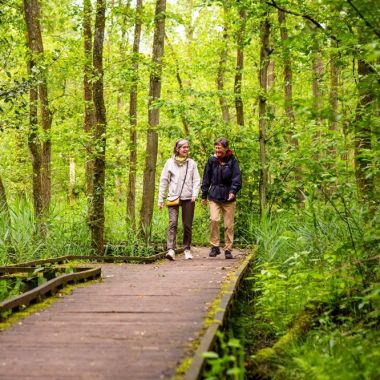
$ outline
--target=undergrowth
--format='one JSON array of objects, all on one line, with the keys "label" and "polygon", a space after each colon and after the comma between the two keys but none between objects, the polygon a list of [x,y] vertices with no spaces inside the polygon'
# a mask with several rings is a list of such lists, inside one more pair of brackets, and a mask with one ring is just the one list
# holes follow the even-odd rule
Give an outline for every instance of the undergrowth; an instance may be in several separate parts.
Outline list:
[{"label": "undergrowth", "polygon": [[[67,255],[86,255],[91,254],[90,232],[87,223],[86,200],[82,198],[70,205],[64,200],[58,201],[51,206],[48,217],[43,221],[46,228],[46,237],[42,239],[36,228],[36,223],[32,203],[25,199],[16,199],[9,203],[10,224],[4,214],[0,214],[0,265],[5,265],[45,258],[50,258]],[[125,206],[120,202],[109,200],[105,206],[105,238],[106,242],[105,255],[147,256],[166,250],[166,233],[168,225],[168,213],[166,207],[162,210],[155,209],[153,216],[151,238],[147,243],[136,233],[136,227],[126,220],[125,212]],[[207,244],[209,235],[208,222],[209,217],[207,208],[201,206],[200,201],[196,204],[193,228],[193,242],[200,244]],[[177,237],[177,244],[180,248],[183,233],[180,213]]]},{"label": "undergrowth", "polygon": [[244,368],[246,379],[377,379],[380,374],[377,364],[380,358],[380,286],[378,221],[375,216],[371,220],[361,209],[351,210],[348,217],[342,217],[343,213],[337,214],[336,210],[323,205],[323,207],[289,213],[283,212],[264,216],[260,221],[250,226],[250,233],[255,235],[258,246],[258,253],[244,282],[244,290],[225,332],[225,341],[238,338],[245,351]]}]

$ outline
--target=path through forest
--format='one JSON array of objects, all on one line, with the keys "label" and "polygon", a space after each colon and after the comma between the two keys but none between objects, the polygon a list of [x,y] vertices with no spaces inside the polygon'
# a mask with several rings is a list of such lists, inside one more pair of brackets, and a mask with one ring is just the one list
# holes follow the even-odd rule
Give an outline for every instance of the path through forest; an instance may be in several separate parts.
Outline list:
[{"label": "path through forest", "polygon": [[195,248],[193,261],[185,261],[181,254],[175,262],[165,261],[148,265],[126,264],[102,264],[103,281],[84,287],[77,288],[70,294],[39,313],[34,314],[0,334],[0,379],[124,379],[169,379],[175,374],[176,368],[189,350],[191,344],[202,329],[204,319],[212,302],[221,291],[221,284],[228,274],[236,270],[241,262],[243,252],[235,250],[236,260],[225,260],[223,256],[209,259],[207,248]]}]

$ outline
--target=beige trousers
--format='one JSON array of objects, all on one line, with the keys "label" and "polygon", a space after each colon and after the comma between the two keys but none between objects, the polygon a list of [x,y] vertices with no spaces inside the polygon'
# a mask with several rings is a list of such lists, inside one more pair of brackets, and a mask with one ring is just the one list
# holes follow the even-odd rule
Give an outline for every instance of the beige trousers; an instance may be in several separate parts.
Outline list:
[{"label": "beige trousers", "polygon": [[234,235],[234,217],[236,206],[236,201],[232,202],[220,203],[212,201],[209,201],[210,215],[210,244],[213,246],[220,246],[219,225],[221,214],[223,215],[224,223],[224,232],[225,250],[232,250],[232,247]]}]

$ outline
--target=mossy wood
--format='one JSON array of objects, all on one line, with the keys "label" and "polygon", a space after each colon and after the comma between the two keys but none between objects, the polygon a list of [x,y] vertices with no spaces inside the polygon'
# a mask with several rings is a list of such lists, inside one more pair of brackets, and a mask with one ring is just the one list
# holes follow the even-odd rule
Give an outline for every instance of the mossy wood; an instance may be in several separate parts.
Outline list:
[{"label": "mossy wood", "polygon": [[42,298],[48,295],[52,294],[57,290],[63,287],[68,284],[76,282],[85,281],[93,279],[100,277],[101,273],[101,267],[95,268],[87,268],[81,272],[66,274],[62,275],[47,282],[21,295],[8,300],[4,301],[0,303],[0,314],[9,310],[16,311],[20,308],[29,305],[30,303],[37,302]]},{"label": "mossy wood", "polygon": [[241,282],[246,273],[253,255],[254,254],[250,254],[245,259],[236,272],[233,279],[231,280],[227,289],[222,296],[212,323],[207,329],[201,340],[199,345],[194,355],[192,362],[187,371],[184,377],[184,380],[196,380],[201,378],[202,371],[205,365],[205,359],[202,354],[205,352],[213,350],[216,342],[216,335],[218,331],[222,329],[226,321]]},{"label": "mossy wood", "polygon": [[[0,275],[4,273],[12,273],[12,271],[19,272],[16,268],[25,267],[33,267],[38,265],[49,264],[61,264],[65,262],[79,260],[84,260],[109,263],[125,262],[150,263],[164,258],[166,254],[166,251],[148,257],[130,256],[109,256],[87,255],[71,255],[61,256],[56,258],[52,258],[29,261],[28,262],[16,264],[8,266],[0,266]],[[184,250],[180,249],[175,249],[176,253],[180,253]]]}]

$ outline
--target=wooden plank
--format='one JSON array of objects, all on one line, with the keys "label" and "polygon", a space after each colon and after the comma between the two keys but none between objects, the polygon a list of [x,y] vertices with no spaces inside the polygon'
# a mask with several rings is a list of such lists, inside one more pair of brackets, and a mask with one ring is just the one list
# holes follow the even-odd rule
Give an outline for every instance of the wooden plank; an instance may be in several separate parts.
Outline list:
[{"label": "wooden plank", "polygon": [[[166,252],[160,252],[154,255],[146,256],[113,256],[85,255],[71,255],[61,256],[56,258],[52,258],[42,259],[30,261],[23,263],[14,264],[7,266],[0,266],[0,274],[5,273],[12,273],[12,268],[16,268],[24,267],[41,265],[48,264],[62,264],[71,261],[83,260],[90,261],[109,263],[118,263],[116,262],[125,263],[131,262],[144,263],[151,263],[158,260],[165,258]],[[176,254],[183,252],[183,249],[176,249]]]},{"label": "wooden plank", "polygon": [[174,375],[176,367],[186,355],[203,326],[203,321],[215,297],[219,294],[221,284],[228,274],[239,268],[240,260],[225,260],[221,258],[208,258],[208,249],[195,248],[193,261],[184,261],[180,255],[175,262],[164,261],[157,264],[144,265],[126,264],[102,264],[103,281],[81,288],[75,289],[72,294],[65,297],[41,312],[33,314],[11,328],[0,333],[0,379],[71,379],[169,379]]},{"label": "wooden plank", "polygon": [[23,306],[28,306],[31,302],[39,300],[42,297],[66,285],[75,281],[80,281],[86,279],[94,279],[101,276],[101,268],[92,268],[92,269],[88,269],[81,272],[74,273],[62,275],[47,282],[31,290],[13,298],[0,303],[0,313],[8,310],[17,308]]},{"label": "wooden plank", "polygon": [[203,336],[195,353],[191,364],[184,377],[185,380],[196,380],[200,379],[205,363],[203,355],[204,352],[211,351],[215,344],[216,340],[216,334],[219,330],[225,321],[229,306],[231,305],[234,294],[238,287],[251,259],[251,255],[249,255],[241,264],[237,271],[236,270],[235,278],[230,284],[228,289],[223,296],[218,307],[218,311],[214,317],[214,321],[208,328]]}]

